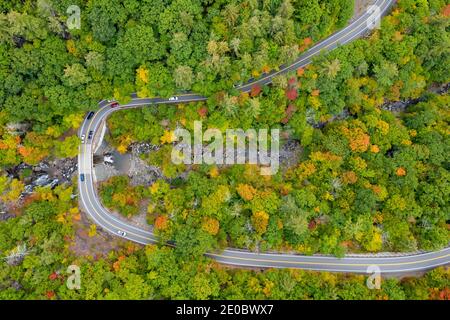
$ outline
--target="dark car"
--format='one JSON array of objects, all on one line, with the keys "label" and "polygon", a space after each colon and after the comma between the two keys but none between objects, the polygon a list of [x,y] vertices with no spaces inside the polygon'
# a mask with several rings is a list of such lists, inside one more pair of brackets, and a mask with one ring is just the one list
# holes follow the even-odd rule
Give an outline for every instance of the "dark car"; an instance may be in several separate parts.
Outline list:
[{"label": "dark car", "polygon": [[174,245],[175,247],[175,241],[173,240],[168,240],[167,243],[168,245],[173,247]]},{"label": "dark car", "polygon": [[80,175],[80,181],[84,182],[85,181],[85,177],[83,173],[81,174]]},{"label": "dark car", "polygon": [[93,131],[91,131],[93,130],[89,131],[88,138],[90,141],[92,139],[93,135]]},{"label": "dark car", "polygon": [[92,110],[91,112],[89,112],[87,116],[87,120],[89,120],[93,117],[94,113]]}]

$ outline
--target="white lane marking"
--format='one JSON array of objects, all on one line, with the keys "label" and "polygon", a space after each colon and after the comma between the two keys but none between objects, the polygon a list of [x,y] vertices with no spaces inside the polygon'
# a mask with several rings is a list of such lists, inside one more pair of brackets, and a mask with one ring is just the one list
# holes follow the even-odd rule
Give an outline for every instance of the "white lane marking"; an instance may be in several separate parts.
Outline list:
[{"label": "white lane marking", "polygon": [[[373,257],[357,257],[353,256],[351,257],[337,258],[334,256],[312,256],[291,254],[289,253],[283,254],[286,258],[290,258],[295,259],[295,257],[300,256],[304,257],[307,259],[314,259],[318,258],[331,260],[336,259],[356,259],[358,260],[365,259],[369,260],[374,259],[380,260],[380,259],[384,260],[393,259],[406,259],[417,256],[424,257],[428,255],[436,254],[440,254],[444,256],[450,252],[450,248],[448,247],[437,251],[433,251],[421,253],[412,254],[399,256]],[[228,254],[232,255],[238,253],[246,255],[257,255],[261,257],[272,256],[276,257],[280,255],[280,253],[258,253],[246,251],[235,250],[231,248],[227,248],[221,253],[225,255]]]},{"label": "white lane marking", "polygon": [[[338,44],[341,39],[347,36],[360,27],[365,25],[367,22],[366,20],[361,24],[356,27],[352,28],[350,27],[362,18],[369,14],[366,13],[354,22],[348,26],[337,33],[331,36],[322,42],[317,43],[317,44],[308,50],[309,54],[304,57],[303,58],[284,68],[266,76],[262,78],[257,79],[252,83],[245,84],[235,89],[242,89],[245,91],[250,89],[255,84],[264,80],[273,78],[275,76],[292,70],[293,66],[295,68],[301,67],[303,62],[314,56],[318,54],[325,49],[332,45]],[[350,30],[350,31],[341,37],[335,38],[341,31],[346,31]],[[334,40],[329,43],[323,46],[328,40]],[[380,10],[383,12],[390,6],[386,6],[387,7]],[[251,87],[248,89],[243,89],[249,86]],[[310,62],[306,63],[309,64]],[[364,29],[367,30],[367,28]]]},{"label": "white lane marking", "polygon": [[[88,208],[87,204],[85,201],[84,197],[81,197],[86,210],[88,213],[99,226],[116,235],[117,231],[120,230],[126,230],[126,232],[148,241],[150,241],[145,244],[147,244],[151,242],[158,241],[157,240],[150,237],[143,236],[132,232],[128,232],[128,230],[129,229],[116,226],[115,224],[105,218],[105,216],[110,218],[114,218],[114,217],[108,214],[109,215],[103,215],[99,213],[95,207],[95,206],[91,205],[90,208],[91,209],[96,213],[95,217]],[[96,218],[95,219],[96,215],[99,218],[105,222],[105,224],[100,223]],[[86,185],[86,195],[89,195],[90,193]],[[112,227],[116,229],[115,231],[111,231],[110,227]],[[124,226],[128,227],[130,226],[125,224]],[[90,200],[90,196],[86,197]],[[149,235],[153,235],[150,232]],[[135,241],[132,239],[128,239],[133,241]]]},{"label": "white lane marking", "polygon": [[[346,37],[354,31],[353,29],[351,32],[340,38],[332,42],[321,48],[319,52],[324,49],[328,48],[330,46],[335,44],[339,44],[339,41]],[[359,31],[349,39],[348,39],[340,44],[345,44],[349,42],[356,37],[358,37],[363,33],[368,30],[364,29]],[[150,102],[143,103],[134,103],[127,105],[125,105],[123,109],[127,109],[136,106],[147,105],[152,103]],[[120,224],[123,224],[127,227],[131,227],[142,232],[147,233],[150,235],[154,235],[142,229],[134,228],[136,227],[128,225],[124,222],[119,220]],[[308,59],[318,53],[311,53],[305,57],[294,64],[300,64],[304,61]],[[153,239],[144,237],[138,234],[130,233],[143,239],[152,241]],[[93,207],[95,211],[104,221],[109,223],[113,226],[116,227],[108,221],[103,219],[102,215],[98,213],[94,205]],[[159,101],[152,104],[167,104],[167,101]],[[193,101],[201,101],[206,100],[203,98],[199,98],[197,99],[193,99]],[[113,112],[106,112],[102,118],[106,116]],[[362,259],[355,257],[349,257],[346,259]],[[90,194],[88,188],[86,185],[86,194]],[[259,82],[268,78],[257,79]],[[330,259],[330,257],[313,257],[316,258],[326,258]],[[98,201],[98,197],[94,197],[96,203]],[[98,204],[100,208],[104,208],[99,202]],[[272,77],[278,73],[269,75],[269,77]],[[345,31],[342,30],[335,34],[335,36],[341,32]],[[194,95],[194,94],[187,94],[183,96]],[[82,128],[86,125],[84,121]],[[289,68],[286,68],[281,71],[287,70]],[[268,255],[277,255],[275,254],[265,254]],[[251,254],[252,253],[244,252],[247,254]],[[132,100],[138,99],[142,99],[140,98],[136,98]],[[397,259],[400,257],[392,257]],[[111,216],[116,221],[115,217]],[[83,203],[86,204],[82,198]],[[92,189],[93,187],[92,183],[91,185]],[[232,250],[228,250],[229,253]],[[382,258],[388,258],[387,256]],[[243,252],[237,251],[239,253]],[[315,48],[313,47],[311,50]],[[90,122],[93,123],[94,121]]]},{"label": "white lane marking", "polygon": [[[98,125],[95,121],[97,115],[102,114],[102,111],[111,106],[107,105],[99,110],[93,119],[92,117],[88,130],[90,130],[93,123],[94,125],[93,132],[97,129]],[[143,106],[152,103],[147,100],[147,102],[141,102],[135,103],[133,98],[133,102],[127,105],[122,106],[121,109],[126,109],[131,108],[135,106]],[[321,51],[338,42],[338,41],[352,33],[352,32],[356,30],[352,30],[343,36],[331,42],[325,46],[321,48],[320,52]],[[111,216],[115,221],[119,223],[134,229],[134,230],[147,233],[145,230],[134,227],[135,226],[128,225],[124,222],[119,220],[112,216]],[[343,32],[353,28],[350,27],[365,16],[364,14],[349,26],[334,34],[334,37]],[[105,112],[105,113],[98,122],[99,123],[106,117],[111,113],[112,113],[116,110],[112,109]],[[308,55],[296,63],[301,63],[307,59],[317,54],[313,52]],[[99,207],[102,208],[104,207],[100,204],[97,195],[94,198]],[[157,101],[152,104],[166,104],[166,101]],[[204,98],[192,99],[196,101],[204,100]],[[89,167],[93,170],[91,164],[86,166]],[[359,36],[358,32],[353,38]],[[184,96],[192,95],[196,95],[194,94],[187,94]],[[265,78],[257,80],[260,81],[265,79]],[[276,74],[273,74],[269,77],[272,77]],[[360,27],[361,25],[355,28],[355,29]],[[320,43],[315,46],[317,47]],[[311,50],[315,49],[313,47]],[[286,70],[286,68],[282,70]]]},{"label": "white lane marking", "polygon": [[[346,268],[345,266],[341,269],[316,266],[301,265],[301,263],[298,264],[298,266],[291,266],[289,267],[277,265],[258,265],[235,262],[228,261],[219,259],[214,259],[218,262],[223,264],[240,266],[249,267],[269,268],[282,269],[295,269],[314,270],[318,271],[339,272],[343,272],[362,273],[366,274],[366,267],[360,267]],[[380,268],[382,274],[389,273],[400,273],[416,271],[426,270],[441,266],[444,264],[437,263],[424,267],[420,267],[404,269],[396,269],[392,270],[388,269],[383,269],[381,265]]]}]

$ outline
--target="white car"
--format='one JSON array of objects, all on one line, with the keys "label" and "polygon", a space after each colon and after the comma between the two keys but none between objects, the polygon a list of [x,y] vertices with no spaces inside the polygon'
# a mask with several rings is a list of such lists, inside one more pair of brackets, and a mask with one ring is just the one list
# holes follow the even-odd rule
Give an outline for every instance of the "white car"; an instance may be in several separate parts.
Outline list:
[{"label": "white car", "polygon": [[82,134],[81,137],[81,143],[84,143],[85,141],[85,134]]},{"label": "white car", "polygon": [[118,230],[117,232],[120,236],[125,237],[126,237],[127,233],[121,230]]},{"label": "white car", "polygon": [[170,101],[178,101],[178,97],[176,96],[172,96],[174,97],[170,97],[169,100]]}]

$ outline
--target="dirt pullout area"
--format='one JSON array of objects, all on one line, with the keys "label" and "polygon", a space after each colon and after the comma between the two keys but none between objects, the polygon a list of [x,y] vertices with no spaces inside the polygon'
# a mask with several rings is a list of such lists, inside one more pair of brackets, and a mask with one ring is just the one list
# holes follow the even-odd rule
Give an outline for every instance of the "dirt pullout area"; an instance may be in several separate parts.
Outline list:
[{"label": "dirt pullout area", "polygon": [[75,234],[75,238],[72,244],[69,248],[75,255],[87,257],[90,256],[95,260],[107,256],[110,251],[119,249],[128,243],[128,242],[118,237],[113,236],[108,232],[103,230],[97,226],[95,234],[90,236],[89,233],[90,228],[93,222],[89,220],[86,212],[82,211],[80,215],[81,219],[74,224]]},{"label": "dirt pullout area", "polygon": [[365,12],[369,6],[375,3],[375,0],[355,0],[354,9],[354,14],[353,19],[354,19],[360,16],[365,13]]}]

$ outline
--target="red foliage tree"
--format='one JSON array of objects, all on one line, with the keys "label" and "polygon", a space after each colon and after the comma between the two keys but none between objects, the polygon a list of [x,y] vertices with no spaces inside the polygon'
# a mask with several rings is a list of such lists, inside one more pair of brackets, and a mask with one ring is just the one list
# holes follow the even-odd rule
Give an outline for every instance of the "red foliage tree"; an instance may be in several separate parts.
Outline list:
[{"label": "red foliage tree", "polygon": [[55,272],[53,272],[53,273],[49,275],[49,279],[52,280],[56,280],[58,278],[58,274]]},{"label": "red foliage tree", "polygon": [[289,104],[289,105],[285,111],[285,117],[280,121],[284,124],[288,123],[297,109],[296,108],[293,104]]},{"label": "red foliage tree", "polygon": [[197,111],[201,118],[205,118],[208,112],[208,110],[206,106],[204,106],[199,109]]},{"label": "red foliage tree", "polygon": [[298,92],[296,88],[288,88],[286,91],[286,96],[288,100],[292,101],[296,99],[297,99],[298,95]]},{"label": "red foliage tree", "polygon": [[296,86],[297,84],[297,79],[294,77],[290,78],[288,81],[288,85],[291,86]]},{"label": "red foliage tree", "polygon": [[308,229],[310,230],[314,230],[316,227],[316,222],[313,218],[309,223],[308,225]]},{"label": "red foliage tree", "polygon": [[254,97],[258,96],[261,92],[262,89],[260,85],[256,84],[252,86],[250,95],[253,97]]}]

